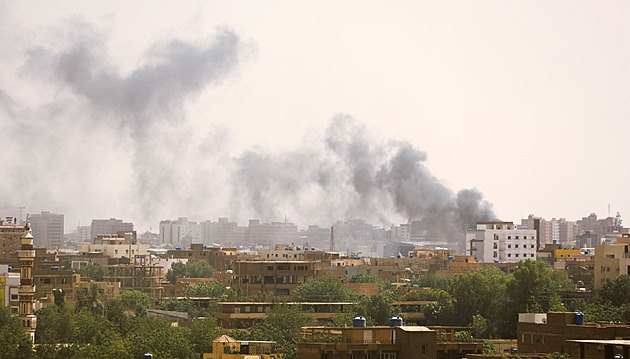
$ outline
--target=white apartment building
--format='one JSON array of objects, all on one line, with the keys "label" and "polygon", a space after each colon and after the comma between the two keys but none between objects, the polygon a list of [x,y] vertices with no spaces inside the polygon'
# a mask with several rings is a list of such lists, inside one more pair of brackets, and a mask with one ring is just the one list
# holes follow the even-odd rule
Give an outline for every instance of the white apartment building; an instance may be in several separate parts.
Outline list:
[{"label": "white apartment building", "polygon": [[536,246],[536,230],[517,229],[512,222],[477,222],[477,227],[466,232],[467,253],[474,256],[476,260],[487,262],[516,262],[526,259],[536,260],[537,249]]}]

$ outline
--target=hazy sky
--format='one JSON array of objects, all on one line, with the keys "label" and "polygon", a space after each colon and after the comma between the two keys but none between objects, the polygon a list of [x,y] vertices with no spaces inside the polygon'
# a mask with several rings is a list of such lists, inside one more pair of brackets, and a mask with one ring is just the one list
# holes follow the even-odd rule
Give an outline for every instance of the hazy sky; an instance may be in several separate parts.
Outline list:
[{"label": "hazy sky", "polygon": [[[67,230],[96,218],[116,217],[136,222],[140,230],[157,229],[159,220],[187,216],[197,221],[228,215],[240,221],[256,216],[269,221],[284,219],[303,224],[326,220],[330,217],[375,212],[382,223],[405,221],[393,200],[372,193],[368,202],[347,197],[342,184],[331,191],[307,181],[261,207],[251,204],[276,186],[291,186],[313,170],[304,163],[317,163],[317,168],[349,166],[346,156],[331,157],[326,139],[344,117],[348,135],[359,131],[371,159],[378,154],[383,158],[367,164],[372,178],[404,142],[426,156],[422,167],[453,193],[476,187],[500,219],[516,221],[530,213],[574,220],[593,212],[606,217],[608,205],[630,219],[629,121],[630,105],[630,2],[561,1],[389,2],[320,0],[309,2],[180,1],[176,2],[138,1],[0,1],[0,146],[3,164],[0,174],[0,213],[15,211],[10,206],[26,206],[31,213],[43,210],[65,213]],[[234,183],[247,184],[270,176],[281,179],[265,182],[263,192],[248,193]],[[235,180],[252,162],[259,167]],[[390,203],[391,216],[369,205],[385,207]],[[330,171],[342,182],[344,171]]]}]

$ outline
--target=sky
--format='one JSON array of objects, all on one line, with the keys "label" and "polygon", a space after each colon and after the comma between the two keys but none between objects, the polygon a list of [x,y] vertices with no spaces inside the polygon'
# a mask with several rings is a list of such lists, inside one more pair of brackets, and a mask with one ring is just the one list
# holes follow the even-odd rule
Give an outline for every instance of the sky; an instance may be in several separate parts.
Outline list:
[{"label": "sky", "polygon": [[[3,165],[0,171],[0,214],[14,214],[21,205],[31,214],[42,210],[65,214],[66,232],[97,218],[115,217],[134,222],[138,230],[157,229],[160,220],[185,216],[198,221],[228,216],[244,224],[248,218],[276,221],[327,225],[335,219],[365,218],[380,225],[434,217],[440,213],[472,219],[491,217],[516,222],[530,214],[575,220],[594,212],[603,217],[616,212],[630,216],[629,122],[630,68],[630,4],[622,1],[430,2],[321,1],[300,2],[140,1],[0,1],[0,144]],[[467,218],[463,208],[473,209],[474,214]]]}]

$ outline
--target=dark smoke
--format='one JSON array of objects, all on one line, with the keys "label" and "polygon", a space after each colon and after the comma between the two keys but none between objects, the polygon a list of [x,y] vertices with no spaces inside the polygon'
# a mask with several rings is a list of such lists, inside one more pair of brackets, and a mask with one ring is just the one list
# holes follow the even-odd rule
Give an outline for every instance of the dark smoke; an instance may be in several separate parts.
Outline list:
[{"label": "dark smoke", "polygon": [[[481,193],[474,189],[461,190],[456,195],[431,174],[424,165],[427,155],[403,140],[383,143],[369,135],[364,127],[356,123],[350,116],[340,115],[334,118],[328,128],[321,149],[311,148],[277,155],[249,152],[237,159],[236,188],[243,206],[251,205],[256,214],[264,218],[277,218],[281,212],[299,213],[301,217],[320,219],[321,223],[329,223],[340,218],[362,218],[387,225],[401,219],[405,221],[420,221],[421,225],[432,236],[450,240],[460,239],[464,231],[477,221],[495,219],[491,205],[483,200]],[[315,196],[314,203],[304,199]]]}]

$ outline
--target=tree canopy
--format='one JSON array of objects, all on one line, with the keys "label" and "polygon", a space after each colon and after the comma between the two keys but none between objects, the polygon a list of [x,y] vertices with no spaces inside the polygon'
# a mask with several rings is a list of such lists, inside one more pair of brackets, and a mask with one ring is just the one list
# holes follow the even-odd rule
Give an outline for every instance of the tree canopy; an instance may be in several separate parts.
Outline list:
[{"label": "tree canopy", "polygon": [[178,278],[212,278],[214,270],[211,265],[206,262],[197,261],[195,262],[188,262],[185,264],[181,262],[173,263],[171,267],[166,274],[166,278],[170,283],[175,284]]},{"label": "tree canopy", "polygon": [[339,302],[348,301],[351,297],[351,291],[341,282],[329,276],[325,276],[320,279],[310,279],[295,289],[293,296],[294,300],[300,302]]}]

